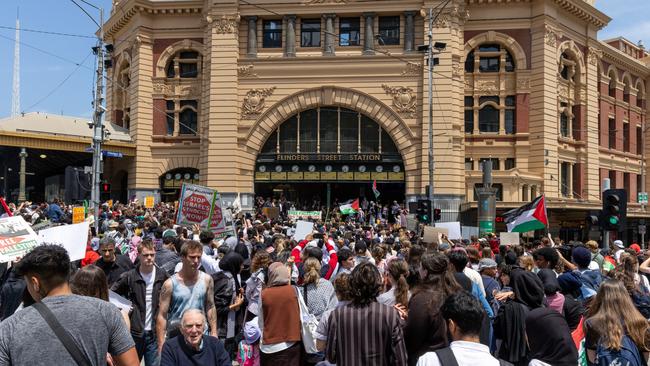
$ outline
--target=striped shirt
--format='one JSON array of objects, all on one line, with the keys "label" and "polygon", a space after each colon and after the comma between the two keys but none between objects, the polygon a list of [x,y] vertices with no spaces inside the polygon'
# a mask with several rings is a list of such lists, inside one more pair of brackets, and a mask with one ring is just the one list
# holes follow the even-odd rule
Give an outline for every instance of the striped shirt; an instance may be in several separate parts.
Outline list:
[{"label": "striped shirt", "polygon": [[349,305],[337,308],[330,314],[326,355],[329,362],[347,366],[361,365],[386,366],[405,366],[407,362],[407,356],[402,329],[402,322],[396,310],[388,306],[374,302],[364,307],[356,307]]}]

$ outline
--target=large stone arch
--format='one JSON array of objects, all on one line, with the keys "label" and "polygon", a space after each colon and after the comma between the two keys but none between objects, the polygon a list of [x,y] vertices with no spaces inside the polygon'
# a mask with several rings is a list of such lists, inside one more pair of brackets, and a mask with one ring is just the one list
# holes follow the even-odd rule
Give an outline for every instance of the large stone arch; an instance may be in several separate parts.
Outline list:
[{"label": "large stone arch", "polygon": [[396,112],[376,98],[369,95],[353,89],[333,86],[323,86],[317,88],[307,89],[289,96],[277,102],[258,118],[247,134],[243,143],[243,150],[250,155],[250,160],[254,161],[266,140],[278,127],[282,123],[293,115],[302,111],[320,106],[338,106],[348,108],[362,113],[373,119],[389,134],[402,156],[404,167],[406,171],[417,169],[415,155],[417,137]]},{"label": "large stone arch", "polygon": [[166,67],[169,60],[172,57],[179,51],[194,51],[198,52],[203,57],[203,50],[204,46],[200,43],[189,39],[184,39],[173,44],[167,47],[160,55],[156,64],[155,73],[155,77],[166,77]]},{"label": "large stone arch", "polygon": [[557,64],[560,65],[561,61],[561,57],[564,52],[567,52],[568,55],[572,57],[575,62],[580,76],[579,79],[581,84],[584,84],[586,80],[586,69],[585,65],[584,56],[581,50],[577,46],[573,40],[568,40],[561,43],[558,49],[556,57]]},{"label": "large stone arch", "polygon": [[513,38],[506,34],[494,31],[487,31],[489,32],[482,33],[472,38],[465,43],[465,49],[463,63],[469,53],[483,43],[494,42],[501,44],[509,50],[516,62],[516,70],[523,70],[528,69],[526,53],[519,43]]},{"label": "large stone arch", "polygon": [[174,157],[162,160],[161,164],[157,165],[156,177],[159,177],[171,170],[179,168],[190,168],[199,169],[199,156],[189,156],[185,157]]}]

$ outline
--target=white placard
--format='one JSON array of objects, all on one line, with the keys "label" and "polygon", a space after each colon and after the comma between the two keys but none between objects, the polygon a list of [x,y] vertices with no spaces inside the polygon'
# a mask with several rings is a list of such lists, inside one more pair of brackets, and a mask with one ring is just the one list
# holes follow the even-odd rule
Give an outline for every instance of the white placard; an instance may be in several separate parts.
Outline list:
[{"label": "white placard", "polygon": [[313,222],[312,222],[300,220],[297,223],[294,238],[297,241],[304,240],[307,235],[313,232]]},{"label": "white placard", "polygon": [[500,245],[519,245],[520,243],[519,234],[521,233],[517,232],[501,232],[500,235]]},{"label": "white placard", "polygon": [[80,223],[71,225],[64,225],[42,230],[38,232],[39,239],[41,243],[57,244],[63,246],[67,251],[71,261],[79,260],[85,258],[86,247],[88,240],[89,222],[85,221]]},{"label": "white placard", "polygon": [[447,234],[448,239],[453,240],[458,240],[462,239],[461,228],[460,222],[444,222],[440,223],[436,223],[435,226],[437,228],[447,228],[448,230],[448,236]]},{"label": "white placard", "polygon": [[462,237],[467,240],[471,240],[471,236],[474,236],[479,237],[479,228],[476,226],[462,226],[461,229]]}]

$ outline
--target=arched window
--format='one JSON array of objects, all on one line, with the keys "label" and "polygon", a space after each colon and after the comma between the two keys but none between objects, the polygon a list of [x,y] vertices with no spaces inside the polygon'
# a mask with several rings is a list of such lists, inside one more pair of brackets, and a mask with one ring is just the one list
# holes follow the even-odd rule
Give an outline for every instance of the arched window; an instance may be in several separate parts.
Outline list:
[{"label": "arched window", "polygon": [[115,118],[114,123],[126,128],[129,128],[130,100],[129,92],[130,82],[130,65],[127,63],[123,63],[115,75],[116,81],[113,86],[115,91],[113,96],[115,96],[113,101],[115,110]]},{"label": "arched window", "polygon": [[616,72],[615,70],[611,70],[608,76],[609,76],[610,79],[609,84],[609,96],[614,98],[616,97],[617,77]]},{"label": "arched window", "polygon": [[499,110],[492,105],[486,105],[479,110],[479,128],[480,132],[495,133],[499,133]]},{"label": "arched window", "polygon": [[623,101],[629,103],[630,99],[630,94],[631,88],[630,81],[629,77],[627,77],[623,79],[624,84]]},{"label": "arched window", "polygon": [[475,65],[478,57],[479,72],[483,73],[487,73],[504,71],[505,72],[514,72],[516,67],[513,56],[510,51],[498,44],[483,44],[468,53],[465,63],[465,71],[470,73],[475,71]]},{"label": "arched window", "polygon": [[638,87],[639,85],[638,89],[636,102],[636,106],[643,109],[645,108],[645,95],[642,88],[642,86],[639,82]]},{"label": "arched window", "polygon": [[197,133],[198,118],[197,115],[197,102],[192,100],[193,101],[181,101],[181,110],[179,114],[179,134],[184,135],[196,135]]},{"label": "arched window", "polygon": [[198,52],[190,50],[186,50],[176,53],[168,62],[166,69],[166,78],[194,78],[198,77],[199,73],[200,57]]},{"label": "arched window", "polygon": [[566,137],[567,139],[570,135],[569,134],[569,117],[567,112],[566,110],[561,113],[560,118],[560,133],[562,137]]}]

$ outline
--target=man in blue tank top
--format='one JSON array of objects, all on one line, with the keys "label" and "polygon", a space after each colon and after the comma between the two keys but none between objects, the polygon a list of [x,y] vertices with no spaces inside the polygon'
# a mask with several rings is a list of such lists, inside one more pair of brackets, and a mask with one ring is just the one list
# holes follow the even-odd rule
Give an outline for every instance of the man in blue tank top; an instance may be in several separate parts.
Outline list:
[{"label": "man in blue tank top", "polygon": [[161,290],[159,308],[156,324],[156,335],[158,339],[159,354],[165,341],[165,337],[170,338],[178,334],[182,313],[188,309],[198,309],[207,315],[211,336],[217,337],[216,314],[216,309],[214,304],[213,281],[210,276],[198,270],[203,252],[203,247],[201,243],[189,240],[185,242],[181,248],[182,269],[164,282]]}]

